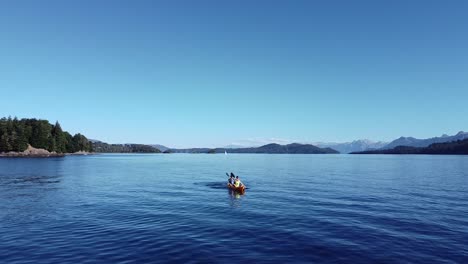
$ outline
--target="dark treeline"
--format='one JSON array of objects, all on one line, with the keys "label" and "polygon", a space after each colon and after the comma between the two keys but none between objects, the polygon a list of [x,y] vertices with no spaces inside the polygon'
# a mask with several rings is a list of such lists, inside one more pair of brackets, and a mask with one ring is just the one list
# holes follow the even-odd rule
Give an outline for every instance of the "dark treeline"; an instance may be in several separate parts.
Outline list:
[{"label": "dark treeline", "polygon": [[273,143],[262,146],[258,147],[246,148],[240,148],[228,150],[228,152],[235,153],[257,153],[262,154],[260,153],[273,154],[338,154],[339,152],[333,149],[329,148],[322,148],[309,144],[303,144],[295,143],[284,145],[277,144]]},{"label": "dark treeline", "polygon": [[58,121],[53,125],[46,120],[32,119],[20,119],[8,117],[10,118],[0,118],[0,152],[8,152],[10,151],[21,152],[27,149],[28,144],[35,148],[45,149],[51,152],[64,153],[73,153],[79,151],[92,151],[92,145],[85,136],[78,133],[73,136],[70,133],[63,131]]},{"label": "dark treeline", "polygon": [[351,153],[352,154],[424,154],[431,155],[435,154],[440,155],[468,155],[468,139],[463,140],[459,140],[450,142],[442,143],[436,143],[432,144],[427,147],[416,147],[402,146],[398,146],[392,149],[376,150]]},{"label": "dark treeline", "polygon": [[213,149],[205,148],[179,149],[171,149],[171,152],[176,153],[206,153],[210,154],[219,153],[223,153],[226,151],[230,153],[247,153],[270,154],[336,154],[340,152],[330,148],[320,148],[316,146],[308,144],[302,144],[294,143],[286,145],[282,145],[273,143],[258,147],[242,148],[229,149],[223,148],[217,148]]},{"label": "dark treeline", "polygon": [[94,142],[93,143],[93,148],[95,152],[106,153],[160,153],[161,151],[153,146],[140,144],[110,144],[98,141]]}]

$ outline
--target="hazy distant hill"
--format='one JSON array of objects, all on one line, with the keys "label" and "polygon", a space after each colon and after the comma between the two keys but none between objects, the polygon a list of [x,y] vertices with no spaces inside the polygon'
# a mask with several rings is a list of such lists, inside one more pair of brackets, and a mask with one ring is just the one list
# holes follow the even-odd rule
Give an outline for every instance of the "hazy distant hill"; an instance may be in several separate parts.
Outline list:
[{"label": "hazy distant hill", "polygon": [[165,150],[169,150],[169,148],[163,145],[157,144],[151,144],[149,145],[158,149],[162,152],[167,151]]},{"label": "hazy distant hill", "polygon": [[427,139],[417,139],[413,137],[401,137],[391,142],[382,148],[385,149],[390,149],[394,148],[398,146],[423,147],[426,147],[432,144],[436,143],[453,142],[451,141],[463,140],[468,138],[468,133],[466,132],[460,131],[460,132],[453,136],[443,135],[440,137],[435,137]]},{"label": "hazy distant hill", "polygon": [[432,144],[427,147],[420,147],[400,146],[390,149],[385,149],[370,151],[357,152],[351,154],[430,154],[451,155],[449,154],[458,155],[468,155],[468,139],[463,140],[459,140],[450,142],[440,143],[436,143]]},{"label": "hazy distant hill", "polygon": [[328,148],[321,148],[313,145],[307,144],[301,144],[295,143],[286,145],[282,145],[274,143],[259,147],[241,148],[228,149],[224,148],[217,148],[213,149],[207,148],[180,149],[171,149],[172,152],[177,153],[223,153],[226,151],[229,153],[252,153],[275,154],[327,154],[340,153],[334,149]]},{"label": "hazy distant hill", "polygon": [[328,148],[321,148],[313,145],[307,144],[302,144],[294,143],[286,145],[282,145],[274,143],[268,144],[260,147],[252,148],[248,148],[232,149],[230,153],[257,153],[280,154],[325,154],[340,153],[334,149]]},{"label": "hazy distant hill", "polygon": [[178,149],[171,149],[173,148],[169,149],[171,153],[207,153],[212,149],[208,148],[196,148]]},{"label": "hazy distant hill", "polygon": [[242,148],[246,148],[246,146],[237,145],[233,144],[225,146],[222,148],[229,149],[235,149]]},{"label": "hazy distant hill", "polygon": [[336,150],[340,152],[341,153],[348,153],[368,150],[379,149],[387,145],[389,143],[387,142],[375,142],[370,140],[364,139],[360,140],[356,140],[351,142],[339,143],[317,143],[317,146],[322,147],[328,147]]}]

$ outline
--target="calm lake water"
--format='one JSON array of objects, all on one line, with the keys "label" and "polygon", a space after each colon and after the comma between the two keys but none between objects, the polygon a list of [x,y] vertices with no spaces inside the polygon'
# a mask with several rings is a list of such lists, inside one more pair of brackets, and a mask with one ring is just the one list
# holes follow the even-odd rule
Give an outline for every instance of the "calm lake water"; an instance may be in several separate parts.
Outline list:
[{"label": "calm lake water", "polygon": [[[11,263],[127,263],[182,262],[223,263],[235,262],[268,263],[272,262],[365,263],[468,263],[468,156],[267,155],[255,154],[210,155],[204,154],[104,155],[42,159],[0,158],[0,262]],[[225,186],[227,178],[225,172],[236,172],[249,188],[244,195],[233,194]]]}]

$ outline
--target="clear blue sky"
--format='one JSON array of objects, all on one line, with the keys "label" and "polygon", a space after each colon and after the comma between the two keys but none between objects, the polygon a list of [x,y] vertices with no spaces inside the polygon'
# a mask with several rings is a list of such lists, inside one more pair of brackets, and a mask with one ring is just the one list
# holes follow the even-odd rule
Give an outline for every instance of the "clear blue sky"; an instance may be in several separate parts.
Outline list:
[{"label": "clear blue sky", "polygon": [[174,147],[221,146],[250,139],[264,141],[270,138],[298,141],[349,141],[355,139],[391,140],[400,136],[428,137],[467,130],[468,100],[468,1],[209,1],[20,1],[0,2],[0,116],[36,117],[61,122],[63,128],[73,133],[80,132],[88,137],[114,143],[158,143]]}]

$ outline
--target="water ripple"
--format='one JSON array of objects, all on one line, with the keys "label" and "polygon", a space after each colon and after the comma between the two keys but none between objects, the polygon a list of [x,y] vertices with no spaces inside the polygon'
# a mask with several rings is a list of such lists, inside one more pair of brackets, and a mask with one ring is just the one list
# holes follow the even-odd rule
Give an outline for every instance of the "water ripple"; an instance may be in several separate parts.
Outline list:
[{"label": "water ripple", "polygon": [[[94,157],[68,157],[57,160],[0,160],[0,260],[9,263],[147,263],[170,262],[197,263],[411,263],[466,263],[468,259],[468,209],[466,205],[468,201],[468,160],[461,161],[456,157],[422,157],[409,161],[402,157],[361,157],[341,155],[229,155],[229,159],[223,155],[101,155]],[[239,173],[249,188],[244,196],[228,191],[223,171],[229,171],[239,167]]]}]

